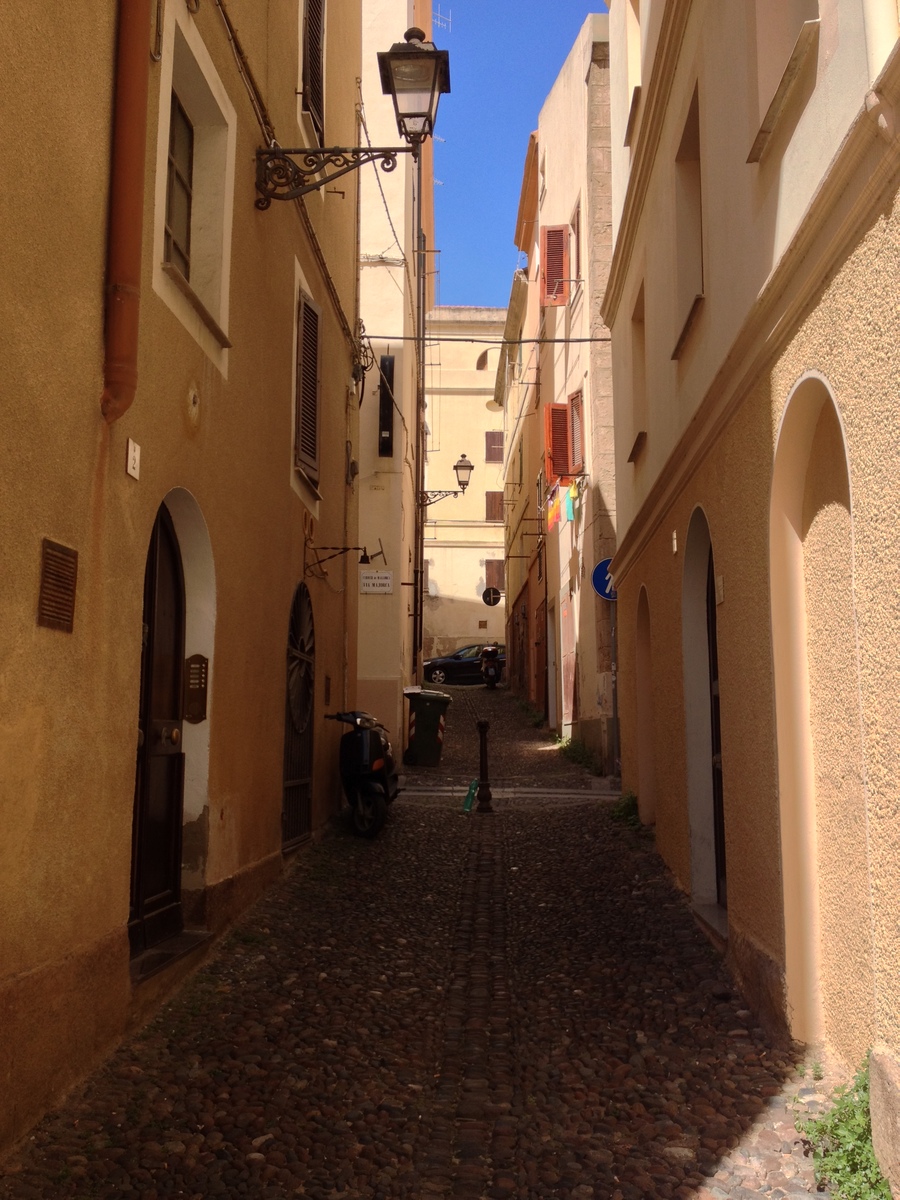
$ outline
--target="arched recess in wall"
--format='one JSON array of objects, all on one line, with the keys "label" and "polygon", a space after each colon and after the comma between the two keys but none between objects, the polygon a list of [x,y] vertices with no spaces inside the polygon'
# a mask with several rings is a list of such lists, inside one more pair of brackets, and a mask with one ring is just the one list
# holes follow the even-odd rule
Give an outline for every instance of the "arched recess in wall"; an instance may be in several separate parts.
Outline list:
[{"label": "arched recess in wall", "polygon": [[[206,660],[205,690],[207,699],[205,720],[191,721],[186,712],[183,727],[183,744],[185,760],[182,866],[182,885],[187,923],[202,923],[202,897],[206,884],[206,869],[209,846],[209,799],[210,699],[212,688],[216,611],[216,589],[214,560],[208,529],[201,510],[192,494],[183,488],[174,488],[165,498],[181,551],[185,588],[185,660],[199,655]],[[195,896],[201,907],[199,912],[193,902]]]},{"label": "arched recess in wall", "polygon": [[691,851],[691,895],[694,906],[704,910],[706,917],[724,933],[727,929],[724,912],[726,907],[724,806],[722,791],[721,756],[718,743],[718,684],[713,552],[707,518],[699,506],[692,515],[686,540],[682,586],[682,636],[687,780]]},{"label": "arched recess in wall", "polygon": [[655,821],[656,805],[655,736],[653,703],[653,681],[649,600],[646,589],[642,585],[638,602],[636,632],[636,657],[635,668],[636,676],[638,789],[639,815],[643,824],[651,824]]},{"label": "arched recess in wall", "polygon": [[794,1036],[811,1044],[827,1038],[849,1057],[858,1058],[866,1048],[872,996],[871,912],[866,844],[866,798],[858,695],[859,679],[855,609],[851,491],[847,451],[839,413],[828,386],[819,375],[807,375],[796,386],[787,403],[777,441],[770,508],[770,578],[781,835],[787,1002]]}]

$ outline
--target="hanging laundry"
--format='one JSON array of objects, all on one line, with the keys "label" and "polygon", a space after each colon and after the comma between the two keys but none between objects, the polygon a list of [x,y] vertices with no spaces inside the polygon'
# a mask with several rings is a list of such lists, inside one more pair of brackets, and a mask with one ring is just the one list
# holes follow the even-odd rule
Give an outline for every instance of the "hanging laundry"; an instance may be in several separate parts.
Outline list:
[{"label": "hanging laundry", "polygon": [[552,530],[560,521],[560,499],[558,490],[548,499],[547,508],[547,526],[548,530]]}]

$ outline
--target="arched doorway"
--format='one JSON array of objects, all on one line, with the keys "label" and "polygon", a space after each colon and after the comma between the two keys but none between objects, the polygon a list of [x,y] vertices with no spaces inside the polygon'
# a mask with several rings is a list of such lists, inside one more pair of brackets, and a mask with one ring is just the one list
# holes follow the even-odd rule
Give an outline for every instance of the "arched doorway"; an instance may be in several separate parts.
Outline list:
[{"label": "arched doorway", "polygon": [[656,803],[656,779],[654,749],[655,735],[653,705],[653,680],[649,602],[646,588],[642,586],[639,594],[636,630],[636,657],[635,664],[637,711],[636,745],[637,749],[639,814],[643,824],[651,824],[655,821]]},{"label": "arched doorway", "polygon": [[289,848],[310,837],[312,829],[312,790],[315,668],[315,631],[311,598],[307,586],[302,583],[296,589],[291,608],[288,632],[282,822],[283,848]]},{"label": "arched doorway", "polygon": [[132,957],[181,932],[183,925],[181,902],[181,858],[184,768],[182,706],[185,627],[185,589],[180,549],[169,510],[163,503],[154,523],[146,565],[144,586],[138,745],[133,820],[129,940]]},{"label": "arched doorway", "polygon": [[181,932],[184,925],[202,927],[205,923],[204,905],[209,837],[209,696],[211,687],[216,613],[215,574],[210,540],[203,516],[191,493],[178,487],[169,492],[157,514],[150,540],[145,572],[139,727],[133,822],[129,939],[133,957]]},{"label": "arched doorway", "polygon": [[692,901],[699,908],[709,910],[707,914],[723,933],[727,928],[723,915],[727,904],[726,846],[719,706],[718,652],[714,558],[707,517],[699,507],[692,515],[686,542],[682,595],[682,626],[688,799],[691,840]]},{"label": "arched doorway", "polygon": [[857,1060],[868,1046],[872,985],[871,928],[864,761],[860,720],[852,509],[847,449],[838,409],[824,379],[812,373],[799,381],[788,401],[777,440],[770,508],[770,573],[783,888],[787,1001],[794,1036],[811,1044],[827,1037],[848,1059]]}]

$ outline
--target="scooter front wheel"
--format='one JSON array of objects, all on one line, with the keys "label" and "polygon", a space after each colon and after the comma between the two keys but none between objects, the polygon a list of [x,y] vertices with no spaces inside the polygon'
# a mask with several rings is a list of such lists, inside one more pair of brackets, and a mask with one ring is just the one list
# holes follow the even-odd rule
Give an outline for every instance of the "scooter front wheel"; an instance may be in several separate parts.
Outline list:
[{"label": "scooter front wheel", "polygon": [[360,789],[355,802],[352,806],[352,820],[354,833],[359,837],[373,838],[380,832],[386,820],[387,806],[383,791],[380,787],[373,785]]}]

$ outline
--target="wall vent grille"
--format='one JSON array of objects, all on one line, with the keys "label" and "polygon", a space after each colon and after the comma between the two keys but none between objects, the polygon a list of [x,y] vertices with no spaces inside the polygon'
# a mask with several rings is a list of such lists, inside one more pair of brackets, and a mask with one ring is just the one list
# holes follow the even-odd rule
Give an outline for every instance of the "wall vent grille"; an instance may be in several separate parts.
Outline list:
[{"label": "wall vent grille", "polygon": [[37,620],[39,625],[71,633],[73,629],[77,575],[78,551],[44,538],[42,544],[41,578]]}]

